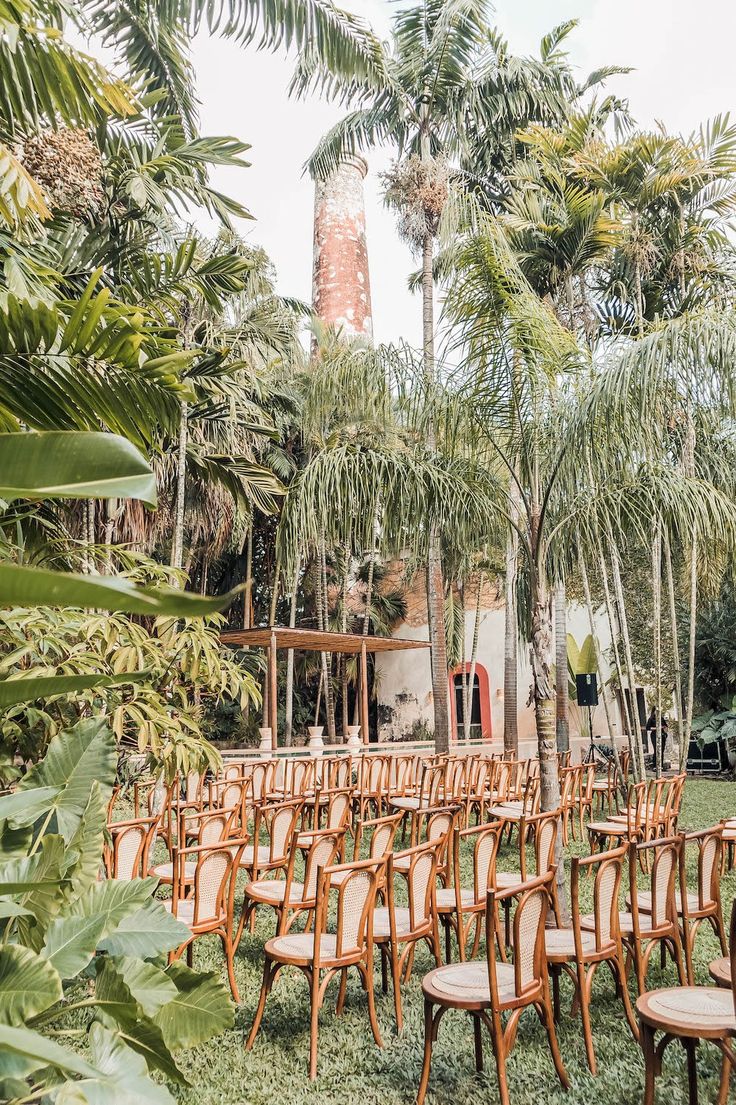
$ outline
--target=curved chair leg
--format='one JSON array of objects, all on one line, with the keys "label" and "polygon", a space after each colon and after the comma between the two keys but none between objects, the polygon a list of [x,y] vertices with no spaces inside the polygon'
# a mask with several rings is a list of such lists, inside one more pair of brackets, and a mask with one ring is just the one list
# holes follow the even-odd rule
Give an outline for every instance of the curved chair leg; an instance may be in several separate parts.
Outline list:
[{"label": "curved chair leg", "polygon": [[226,962],[229,982],[233,999],[236,1004],[239,1004],[239,992],[234,971],[234,950],[229,935],[222,931],[220,935]]},{"label": "curved chair leg", "polygon": [[341,976],[340,980],[336,1005],[336,1015],[339,1016],[343,1013],[345,1004],[347,984],[347,967],[341,970]]},{"label": "curved chair leg", "polygon": [[437,1026],[442,1010],[438,1010],[437,1021],[435,1021],[432,1002],[425,997],[424,1006],[424,1047],[422,1071],[415,1105],[423,1105],[427,1089],[431,1065],[432,1048]]},{"label": "curved chair leg", "polygon": [[260,996],[258,1005],[252,1026],[246,1041],[245,1046],[245,1050],[251,1050],[260,1027],[267,999],[271,989],[274,975],[274,965],[270,959],[266,958],[264,964],[264,971]]},{"label": "curved chair leg", "polygon": [[654,1040],[654,1033],[650,1026],[645,1023],[640,1024],[640,1039],[645,1065],[645,1083],[643,1105],[654,1105],[655,1093],[656,1063]]},{"label": "curved chair leg", "polygon": [[401,973],[399,962],[398,950],[392,941],[390,945],[390,957],[392,981],[394,992],[394,1001],[396,1021],[397,1033],[401,1033],[403,1026],[403,1017],[401,991]]},{"label": "curved chair leg", "polygon": [[367,996],[369,1014],[369,1018],[374,1039],[378,1047],[383,1047],[383,1042],[380,1033],[376,1012],[372,961],[369,961],[368,965],[362,964],[358,964],[358,968],[362,976]]},{"label": "curved chair leg", "polygon": [[597,1068],[590,1017],[589,998],[589,979],[583,966],[577,965],[577,986],[579,997],[582,1028],[588,1065],[592,1075],[597,1075]]},{"label": "curved chair leg", "polygon": [[316,1079],[317,1071],[318,1022],[319,1009],[320,1005],[319,998],[319,986],[320,980],[319,971],[313,968],[311,972],[310,985],[310,1039],[309,1062],[309,1078],[312,1082]]},{"label": "curved chair leg", "polygon": [[473,1015],[474,1040],[475,1062],[477,1072],[483,1072],[482,1029],[481,1021],[478,1015]]},{"label": "curved chair leg", "polygon": [[548,986],[544,996],[536,1007],[539,1013],[542,1022],[547,1032],[548,1039],[554,1065],[560,1082],[565,1089],[569,1088],[570,1084],[568,1075],[564,1066],[557,1039]]}]

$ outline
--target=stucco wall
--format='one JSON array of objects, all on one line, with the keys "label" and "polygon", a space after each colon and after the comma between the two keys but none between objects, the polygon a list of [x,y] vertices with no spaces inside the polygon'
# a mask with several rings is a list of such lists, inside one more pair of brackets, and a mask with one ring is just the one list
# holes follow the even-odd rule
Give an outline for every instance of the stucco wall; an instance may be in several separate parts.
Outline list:
[{"label": "stucco wall", "polygon": [[[407,737],[417,724],[424,724],[431,731],[433,724],[429,650],[422,652],[377,653],[376,658],[376,671],[378,678],[379,740],[395,740]],[[484,666],[488,675],[491,712],[492,741],[502,747],[504,707],[503,682],[504,654],[504,610],[502,606],[481,612],[478,652],[478,663]],[[518,725],[520,741],[535,736],[533,707],[527,705],[531,683],[531,672],[527,649],[520,645],[518,677]],[[568,630],[580,645],[590,631],[587,611],[578,604],[571,604],[568,610]],[[607,680],[611,671],[604,657],[611,643],[606,616],[601,612],[596,618],[597,635],[603,655],[604,675]],[[570,716],[571,733],[587,732],[587,714],[571,703]],[[400,637],[428,640],[427,625],[408,625],[404,623],[395,633]],[[593,712],[594,731],[599,734],[607,734],[604,708],[601,702]],[[471,655],[474,613],[466,614],[466,657]],[[615,732],[620,734],[622,729],[618,708],[615,704],[613,710]]]}]

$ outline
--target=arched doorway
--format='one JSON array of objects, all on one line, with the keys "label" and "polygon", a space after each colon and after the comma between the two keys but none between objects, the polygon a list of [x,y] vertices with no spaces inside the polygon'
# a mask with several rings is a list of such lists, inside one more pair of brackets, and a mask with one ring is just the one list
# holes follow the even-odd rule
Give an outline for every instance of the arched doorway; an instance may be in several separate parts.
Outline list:
[{"label": "arched doorway", "polygon": [[[488,673],[482,664],[476,663],[474,678],[470,699],[471,711],[471,739],[491,740],[492,736],[490,697]],[[463,687],[464,681],[471,668],[470,662],[456,666],[449,672],[451,728],[451,740],[464,740]]]}]

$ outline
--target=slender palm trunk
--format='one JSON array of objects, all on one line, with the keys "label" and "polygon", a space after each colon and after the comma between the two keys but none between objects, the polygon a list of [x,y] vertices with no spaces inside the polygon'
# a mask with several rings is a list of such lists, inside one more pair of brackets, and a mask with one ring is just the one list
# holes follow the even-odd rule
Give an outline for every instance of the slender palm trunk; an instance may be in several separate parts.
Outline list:
[{"label": "slender palm trunk", "polygon": [[252,625],[252,616],[253,612],[252,605],[253,579],[252,569],[253,567],[253,519],[251,518],[248,525],[245,548],[246,555],[243,621],[243,629],[249,629]]},{"label": "slender palm trunk", "polygon": [[676,601],[670,540],[666,527],[663,533],[663,543],[668,595],[671,639],[674,665],[674,689],[676,708],[676,729],[679,759],[682,763],[682,751],[684,740],[682,677],[678,632]]},{"label": "slender palm trunk", "polygon": [[97,569],[95,559],[94,550],[96,542],[95,525],[95,500],[86,500],[83,505],[84,538],[86,547],[86,553],[85,557],[86,565],[85,571],[89,574],[95,574]]},{"label": "slender palm trunk", "polygon": [[[440,528],[436,519],[432,518],[429,522],[427,578],[428,623],[430,644],[435,740],[436,751],[441,753],[449,750],[448,670],[444,612],[445,593],[441,557],[441,541]],[[427,383],[432,384],[435,378],[433,280],[433,237],[428,231],[424,237],[422,274],[424,372]],[[436,447],[434,427],[429,428],[427,445],[431,451]]]},{"label": "slender palm trunk", "polygon": [[662,722],[662,684],[661,659],[661,522],[657,519],[652,549],[653,647],[653,656],[655,671],[655,717],[656,721],[655,736],[655,772],[657,779],[662,775],[662,753],[661,744]]},{"label": "slender palm trunk", "polygon": [[[294,649],[288,649],[286,657],[285,715],[284,720],[284,742],[287,747],[291,746],[293,739],[293,699],[294,677]],[[297,552],[290,600],[289,621],[289,627],[294,629],[296,622],[297,597],[300,574],[300,557]]]},{"label": "slender palm trunk", "polygon": [[506,553],[505,598],[504,659],[504,755],[513,756],[518,755],[518,634],[516,604],[516,581],[518,540],[516,530],[511,528],[507,540]]},{"label": "slender palm trunk", "polygon": [[558,752],[567,751],[570,747],[569,724],[569,704],[567,650],[567,623],[566,618],[567,606],[565,582],[561,581],[554,588],[554,618],[556,682],[556,737]]},{"label": "slender palm trunk", "polygon": [[112,574],[113,569],[112,550],[113,535],[118,504],[118,499],[106,499],[105,506],[103,540],[105,548],[105,570],[107,574]]},{"label": "slender palm trunk", "polygon": [[692,537],[690,553],[690,584],[689,607],[688,672],[687,697],[686,703],[683,738],[680,753],[680,761],[681,771],[686,767],[693,716],[694,699],[695,661],[696,637],[697,602],[697,553],[698,547],[697,536],[694,530]]},{"label": "slender palm trunk", "polygon": [[596,536],[598,561],[600,571],[613,654],[615,672],[620,690],[622,707],[622,721],[628,737],[629,745],[631,745],[631,735],[634,723],[629,701],[625,694],[625,674],[618,643],[621,636],[611,592],[608,571],[599,538]]},{"label": "slender palm trunk", "polygon": [[[341,690],[342,736],[346,741],[349,722],[348,682],[347,665],[347,657],[344,653],[339,658]],[[347,608],[350,559],[350,547],[347,542],[344,547],[344,565],[342,589],[341,631],[347,634],[348,612]]]},{"label": "slender palm trunk", "polygon": [[464,715],[464,740],[469,740],[471,736],[472,705],[477,663],[481,609],[482,592],[484,583],[484,574],[482,570],[478,577],[472,642],[468,683],[468,700],[465,706]]},{"label": "slender palm trunk", "polygon": [[[328,738],[331,743],[335,743],[336,734],[334,700],[331,676],[331,655],[325,651],[321,654],[325,711],[327,726]],[[324,537],[319,542],[318,559],[319,588],[318,595],[319,619],[318,624],[320,629],[328,630],[329,626],[326,561],[326,549]]]},{"label": "slender palm trunk", "polygon": [[180,422],[177,461],[176,494],[174,516],[174,529],[172,541],[171,566],[175,568],[182,568],[183,558],[185,503],[186,458],[188,435],[188,405],[187,401],[182,401],[180,409]]},{"label": "slender palm trunk", "polygon": [[615,596],[624,651],[631,703],[632,727],[631,737],[633,762],[637,781],[645,779],[645,767],[641,728],[639,723],[636,690],[636,681],[633,662],[630,637],[618,556],[618,552],[611,536],[611,557]]}]

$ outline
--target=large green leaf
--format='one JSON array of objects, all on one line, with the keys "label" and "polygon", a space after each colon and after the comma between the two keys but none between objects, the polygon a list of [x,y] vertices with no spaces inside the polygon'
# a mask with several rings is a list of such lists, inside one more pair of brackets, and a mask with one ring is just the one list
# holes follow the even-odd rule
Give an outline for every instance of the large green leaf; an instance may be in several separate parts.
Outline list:
[{"label": "large green leaf", "polygon": [[235,1007],[225,986],[215,972],[196,972],[177,960],[168,967],[166,974],[176,987],[177,995],[155,1014],[154,1019],[162,1030],[166,1043],[171,1050],[196,1046],[234,1026]]},{"label": "large green leaf", "polygon": [[189,1085],[179,1070],[165,1042],[161,1029],[143,1011],[125,981],[116,961],[103,956],[97,963],[97,978],[95,988],[95,1001],[107,1025],[112,1020],[117,1026],[124,1041],[144,1058],[150,1069],[159,1070],[169,1078],[184,1085]]},{"label": "large green leaf", "polygon": [[0,820],[10,820],[15,827],[34,824],[38,818],[52,808],[53,802],[61,788],[57,786],[37,787],[31,794],[21,791],[0,797]]},{"label": "large green leaf", "polygon": [[117,435],[103,433],[65,431],[55,432],[0,434],[0,496],[7,499],[24,498],[130,498],[139,499],[153,507],[157,504],[155,477],[148,463],[139,451],[126,439]]},{"label": "large green leaf", "polygon": [[129,915],[137,913],[150,898],[157,884],[157,880],[152,878],[127,881],[123,880],[106,880],[94,883],[81,895],[70,903],[68,909],[68,916],[83,919],[99,916],[104,918],[103,932],[105,936],[115,931],[122,920]]},{"label": "large green leaf", "polygon": [[229,606],[242,588],[238,588],[224,595],[211,598],[165,586],[138,587],[123,578],[65,573],[13,564],[0,564],[0,606],[54,606],[92,608],[115,612],[182,617],[195,617],[217,612]]},{"label": "large green leaf", "polygon": [[145,1060],[125,1043],[119,1033],[95,1023],[90,1028],[89,1041],[92,1057],[100,1072],[101,1078],[76,1081],[56,1094],[55,1101],[58,1105],[87,1103],[87,1105],[174,1105],[174,1100],[166,1087],[153,1082],[148,1076],[148,1070]]},{"label": "large green leaf", "polygon": [[53,737],[43,761],[32,768],[20,782],[18,791],[32,791],[38,786],[55,786],[61,789],[52,804],[60,831],[68,843],[76,831],[91,794],[93,784],[97,780],[109,796],[117,768],[117,752],[115,739],[104,718],[89,718],[79,722],[71,729],[65,730]]},{"label": "large green leaf", "polygon": [[42,698],[72,693],[95,688],[135,682],[146,677],[146,670],[116,675],[97,674],[25,677],[17,679],[7,679],[0,681],[0,710],[22,702],[32,702]]},{"label": "large green leaf", "polygon": [[98,1072],[80,1056],[36,1032],[23,1028],[0,1025],[0,1075],[9,1074],[17,1075],[21,1072],[28,1074],[43,1067],[51,1066],[63,1072],[77,1074],[87,1078],[97,1078]]},{"label": "large green leaf", "polygon": [[112,933],[98,945],[99,949],[115,956],[137,956],[141,958],[152,958],[177,947],[189,937],[190,933],[188,927],[174,917],[160,902],[150,900],[138,911],[123,918]]},{"label": "large green leaf", "polygon": [[122,977],[132,996],[146,1015],[154,1018],[161,1008],[177,998],[178,992],[176,984],[162,968],[134,957],[122,957],[115,960],[115,966]]},{"label": "large green leaf", "polygon": [[64,889],[63,872],[65,864],[65,846],[62,836],[48,834],[44,837],[37,852],[31,856],[16,857],[0,865],[0,897],[11,897],[31,915],[18,917],[18,928],[24,942],[38,949],[42,943],[43,931],[57,913],[63,898]]},{"label": "large green leaf", "polygon": [[105,916],[99,915],[83,918],[75,916],[60,916],[53,920],[47,929],[41,953],[63,979],[72,978],[85,968],[94,956],[97,944],[105,928]]},{"label": "large green leaf", "polygon": [[30,1018],[42,1012],[62,998],[61,978],[53,966],[28,948],[18,945],[7,944],[0,946],[0,1024],[22,1024]]},{"label": "large green leaf", "polygon": [[76,857],[67,872],[70,883],[70,892],[77,898],[96,882],[102,861],[102,857],[107,820],[107,799],[99,783],[94,781],[89,800],[76,831],[69,843],[68,854]]}]

